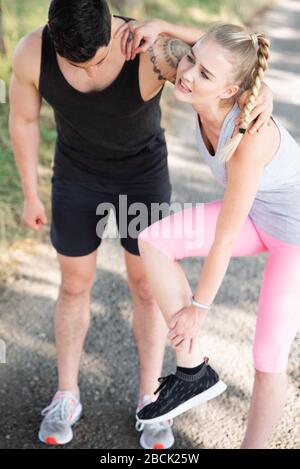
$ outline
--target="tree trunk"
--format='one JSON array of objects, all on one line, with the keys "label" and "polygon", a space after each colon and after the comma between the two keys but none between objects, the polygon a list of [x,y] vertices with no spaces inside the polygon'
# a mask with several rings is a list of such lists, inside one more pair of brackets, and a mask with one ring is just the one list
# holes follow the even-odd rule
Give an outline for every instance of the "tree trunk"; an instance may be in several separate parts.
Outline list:
[{"label": "tree trunk", "polygon": [[3,19],[3,13],[2,4],[1,0],[0,1],[0,54],[4,55],[6,53],[6,49],[4,39]]}]

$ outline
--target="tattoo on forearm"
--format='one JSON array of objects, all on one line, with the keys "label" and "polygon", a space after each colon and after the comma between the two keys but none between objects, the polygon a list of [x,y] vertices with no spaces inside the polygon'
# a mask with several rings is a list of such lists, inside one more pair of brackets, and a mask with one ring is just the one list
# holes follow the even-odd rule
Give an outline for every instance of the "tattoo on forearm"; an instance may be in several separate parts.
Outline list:
[{"label": "tattoo on forearm", "polygon": [[161,81],[166,81],[167,79],[164,75],[159,64],[160,61],[158,56],[162,56],[164,62],[174,71],[174,75],[171,81],[175,81],[176,76],[176,72],[180,61],[191,49],[191,47],[183,42],[177,39],[169,38],[158,38],[155,42],[153,47],[149,48],[150,58],[153,65],[153,69],[154,73],[158,75],[158,79]]}]

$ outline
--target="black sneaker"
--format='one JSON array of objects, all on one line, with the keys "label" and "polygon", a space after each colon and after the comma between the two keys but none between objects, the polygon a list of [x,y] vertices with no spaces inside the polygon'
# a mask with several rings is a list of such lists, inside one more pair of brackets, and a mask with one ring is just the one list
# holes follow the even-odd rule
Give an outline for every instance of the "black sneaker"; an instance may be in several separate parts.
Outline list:
[{"label": "black sneaker", "polygon": [[154,402],[146,406],[137,413],[137,420],[143,423],[155,423],[172,419],[185,412],[216,397],[225,391],[227,387],[219,378],[217,373],[208,365],[208,359],[205,359],[199,371],[194,375],[190,375],[177,370],[175,375],[172,374],[166,377],[159,378],[160,385],[155,394],[160,393],[158,399]]}]

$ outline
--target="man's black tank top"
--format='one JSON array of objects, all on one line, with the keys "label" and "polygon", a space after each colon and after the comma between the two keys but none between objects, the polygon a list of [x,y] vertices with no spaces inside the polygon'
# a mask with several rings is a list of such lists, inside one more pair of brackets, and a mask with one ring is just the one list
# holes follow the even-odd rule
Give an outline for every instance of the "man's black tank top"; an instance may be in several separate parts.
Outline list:
[{"label": "man's black tank top", "polygon": [[142,99],[139,84],[139,54],[134,61],[125,62],[121,72],[112,84],[103,90],[83,93],[72,87],[63,76],[58,64],[55,50],[48,31],[48,26],[44,27],[42,38],[42,53],[39,92],[54,110],[57,132],[57,136],[54,163],[54,176],[71,180],[84,182],[123,183],[148,187],[170,187],[167,159],[167,150],[164,131],[161,127],[160,91],[154,98],[147,102]]}]

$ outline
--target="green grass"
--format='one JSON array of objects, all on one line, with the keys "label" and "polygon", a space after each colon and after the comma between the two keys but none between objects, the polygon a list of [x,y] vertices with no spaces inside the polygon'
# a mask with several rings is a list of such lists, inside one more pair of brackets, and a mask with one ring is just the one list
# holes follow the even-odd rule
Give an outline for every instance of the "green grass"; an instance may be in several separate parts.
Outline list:
[{"label": "green grass", "polygon": [[[12,241],[28,236],[39,239],[41,235],[30,232],[19,223],[23,200],[20,181],[9,139],[8,126],[8,120],[9,104],[0,104],[0,255]],[[11,72],[11,61],[14,49],[20,38],[35,28],[45,23],[47,15],[49,0],[3,0],[5,39],[7,50],[7,56],[0,59],[0,79],[5,81],[7,94]],[[39,169],[40,177],[40,193],[49,208],[51,163],[53,152],[53,147],[56,135],[52,112],[45,104],[42,109],[41,126],[41,134],[40,165]]]},{"label": "green grass", "polygon": [[0,176],[0,235],[2,241],[10,239],[17,234],[16,211],[22,202],[19,179],[16,173],[15,166],[12,159],[7,132],[2,130],[6,127],[7,123],[6,115],[7,113],[7,104],[1,109],[0,116],[0,126],[1,130],[0,137],[0,169],[1,167]]},{"label": "green grass", "polygon": [[[216,20],[242,21],[248,18],[259,8],[271,2],[271,0],[219,0],[146,0],[146,7],[140,10],[140,17],[160,17],[173,22],[185,22],[202,26]],[[0,251],[14,240],[26,237],[39,238],[40,234],[35,234],[20,225],[20,215],[22,204],[22,195],[20,182],[9,140],[8,129],[8,104],[0,104]],[[2,0],[4,15],[4,23],[7,57],[0,57],[0,79],[4,80],[7,88],[11,74],[11,60],[14,48],[21,37],[30,31],[46,22],[49,0]],[[50,198],[50,185],[51,165],[56,134],[52,112],[45,104],[42,109],[41,126],[41,142],[39,172],[39,184],[41,197],[49,210]],[[129,16],[131,12],[122,12]]]}]

